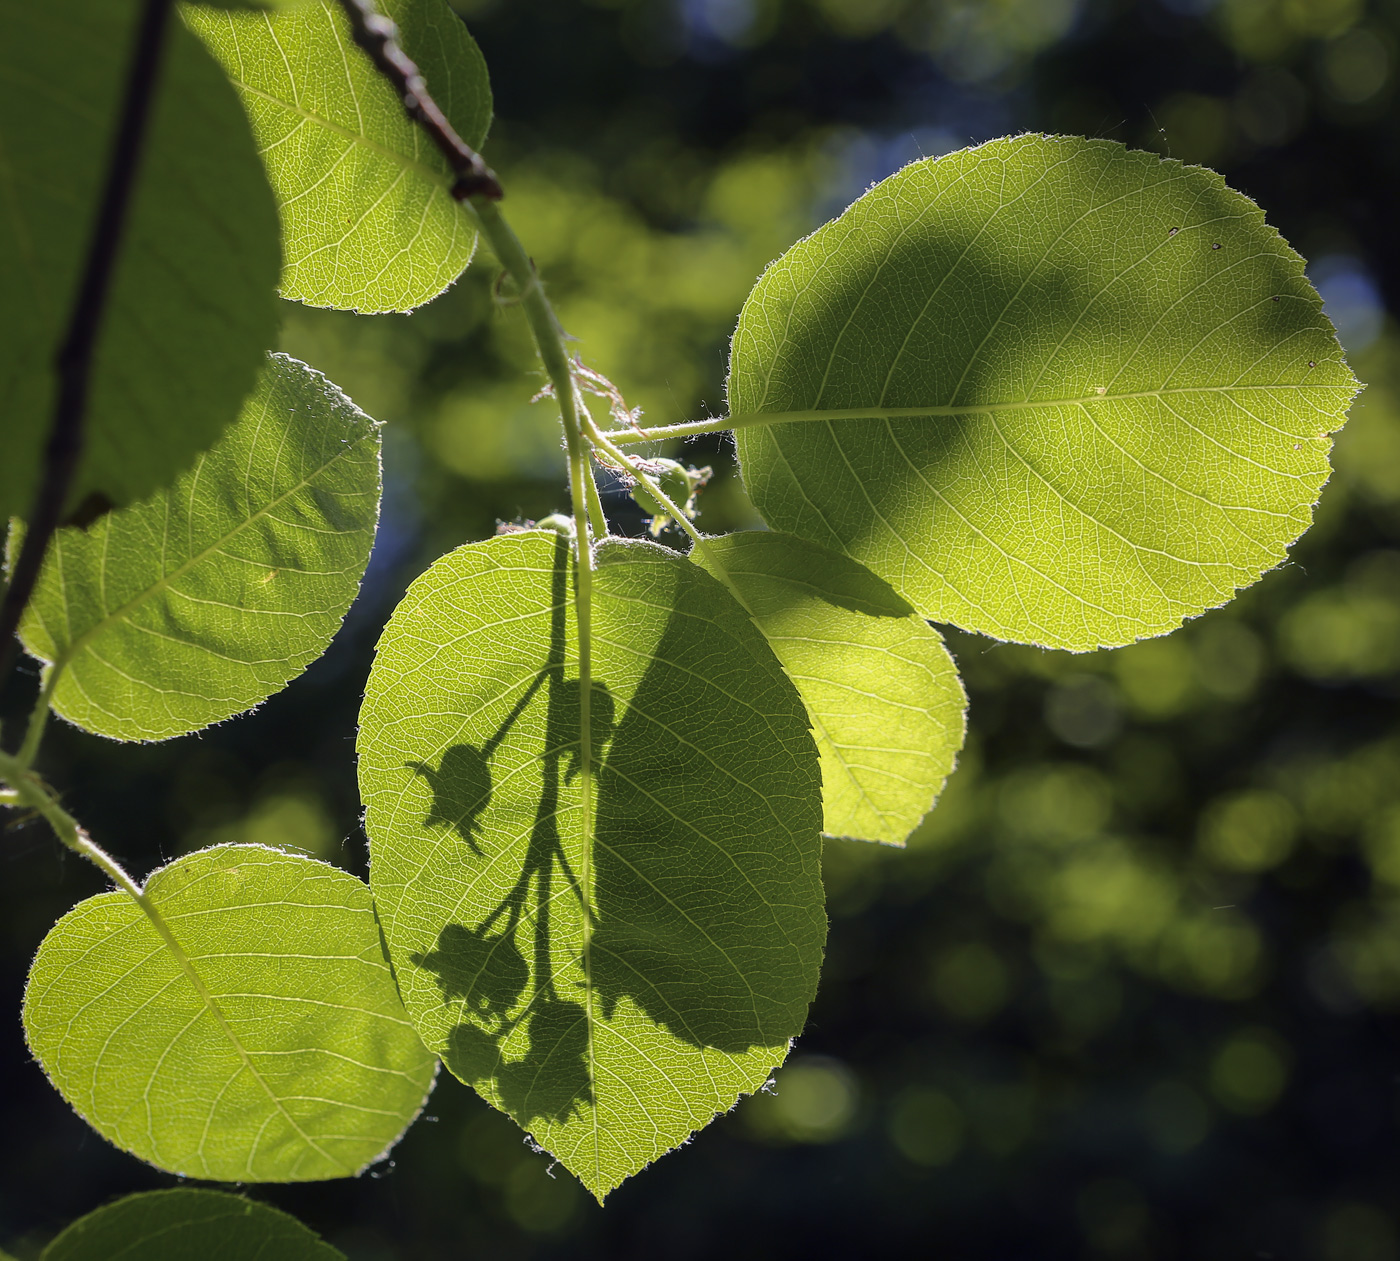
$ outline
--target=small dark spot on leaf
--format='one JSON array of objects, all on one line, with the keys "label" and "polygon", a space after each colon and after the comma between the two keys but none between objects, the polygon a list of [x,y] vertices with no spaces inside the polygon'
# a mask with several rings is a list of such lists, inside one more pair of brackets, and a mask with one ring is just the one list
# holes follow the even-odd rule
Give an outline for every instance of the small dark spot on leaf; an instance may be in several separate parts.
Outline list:
[{"label": "small dark spot on leaf", "polygon": [[1211,248],[1214,250],[1218,250],[1222,248],[1220,243],[1216,242],[1218,243],[1213,243]]},{"label": "small dark spot on leaf", "polygon": [[1280,302],[1280,297],[1276,295],[1272,297],[1272,301],[1276,302]]},{"label": "small dark spot on leaf", "polygon": [[1180,229],[1176,227],[1169,229],[1168,235],[1173,236],[1177,234]]},{"label": "small dark spot on leaf", "polygon": [[1315,361],[1309,361],[1307,366],[1311,369],[1316,367]]}]

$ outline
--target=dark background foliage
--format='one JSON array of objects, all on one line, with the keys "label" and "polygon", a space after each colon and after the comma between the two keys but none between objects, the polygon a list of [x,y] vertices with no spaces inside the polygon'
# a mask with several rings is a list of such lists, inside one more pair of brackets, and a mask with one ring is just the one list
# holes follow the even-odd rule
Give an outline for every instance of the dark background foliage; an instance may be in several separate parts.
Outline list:
[{"label": "dark background foliage", "polygon": [[[505,1119],[449,1078],[392,1157],[360,1181],[257,1189],[363,1261],[428,1258],[790,1256],[914,1249],[951,1258],[1296,1258],[1300,1261],[1400,1261],[1400,476],[1400,338],[1385,312],[1400,303],[1395,194],[1400,190],[1400,2],[1386,0],[460,0],[492,68],[499,115],[487,153],[505,177],[510,212],[584,354],[657,423],[722,407],[725,341],[745,292],[764,263],[901,163],[1022,129],[1107,136],[1222,169],[1306,257],[1368,390],[1343,435],[1316,525],[1287,564],[1238,601],[1165,640],[1079,658],[950,634],[972,696],[969,747],[942,803],[905,852],[836,843],[827,848],[832,927],[821,993],[777,1093],[749,1100],[598,1207]],[[170,744],[122,748],[58,725],[42,765],[79,817],[137,873],[216,839],[294,845],[364,873],[352,747],[359,699],[376,633],[409,580],[451,545],[563,506],[560,451],[522,324],[484,257],[450,293],[414,316],[362,319],[287,307],[283,346],[329,373],[387,428],[385,521],[363,594],[327,657],[255,714]],[[28,1257],[60,1226],[120,1192],[172,1183],[89,1132],[28,1060],[17,1018],[1,1043],[5,1131],[0,1243]],[[52,920],[102,882],[31,822],[0,839],[4,1003],[17,1014],[27,962]],[[684,457],[717,466],[701,522],[713,530],[753,523],[723,441],[702,439]],[[28,710],[32,673],[1,697],[8,718]],[[614,495],[618,528],[637,533],[641,515]]]}]

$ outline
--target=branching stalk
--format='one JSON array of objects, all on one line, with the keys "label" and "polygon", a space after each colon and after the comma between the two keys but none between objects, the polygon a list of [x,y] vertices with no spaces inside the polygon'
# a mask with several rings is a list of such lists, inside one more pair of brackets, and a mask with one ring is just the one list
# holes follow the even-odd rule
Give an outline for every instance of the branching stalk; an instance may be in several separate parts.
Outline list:
[{"label": "branching stalk", "polygon": [[67,331],[55,361],[57,390],[40,485],[26,524],[25,535],[0,610],[0,681],[8,675],[15,656],[15,635],[36,583],[49,541],[60,525],[81,457],[94,354],[136,185],[171,15],[172,0],[146,0],[138,23],[133,53],[128,69],[121,114],[109,159],[106,179]]},{"label": "branching stalk", "polygon": [[681,505],[672,500],[661,487],[660,481],[647,471],[643,461],[624,452],[609,440],[615,435],[605,434],[590,425],[590,438],[604,454],[635,477],[662,506],[666,512],[690,537],[694,546],[699,549],[711,563],[714,573],[749,616],[753,618],[753,611],[737,585],[732,580],[722,560],[709,545],[709,541],[692,523]]},{"label": "branching stalk", "polygon": [[[479,156],[461,141],[433,99],[418,69],[397,44],[395,24],[375,11],[373,0],[338,0],[351,23],[354,38],[397,91],[410,118],[423,128],[446,158],[458,177],[451,190],[453,197],[471,211],[498,261],[517,286],[521,305],[558,405],[565,435],[575,530],[575,600],[580,698],[579,775],[583,836],[592,838],[591,661],[591,615],[593,558],[591,522],[598,519],[600,534],[606,530],[579,412],[592,431],[591,417],[582,409],[564,334],[531,261],[496,204],[504,194],[498,181]],[[582,882],[586,898],[582,957],[588,991],[591,996],[591,845],[585,843]],[[593,1059],[592,1020],[588,1022],[590,1072]]]}]

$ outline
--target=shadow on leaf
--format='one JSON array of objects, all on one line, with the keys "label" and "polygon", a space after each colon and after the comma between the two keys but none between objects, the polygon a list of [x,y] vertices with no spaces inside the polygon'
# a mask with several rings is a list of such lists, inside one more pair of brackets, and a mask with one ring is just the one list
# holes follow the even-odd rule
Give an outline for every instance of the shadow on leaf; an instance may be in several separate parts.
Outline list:
[{"label": "shadow on leaf", "polygon": [[[712,577],[689,565],[674,574],[667,620],[628,706],[618,715],[610,688],[594,681],[589,708],[598,797],[591,854],[592,897],[587,896],[558,832],[562,790],[579,774],[580,694],[577,680],[565,678],[568,553],[560,544],[552,577],[551,647],[545,663],[482,749],[463,744],[446,750],[437,769],[414,766],[434,789],[426,826],[453,826],[480,859],[465,859],[477,873],[503,862],[520,863],[518,877],[490,913],[474,924],[446,924],[432,949],[411,959],[434,974],[443,1000],[457,1020],[441,1053],[450,1072],[494,1097],[519,1123],[560,1122],[594,1102],[585,975],[591,980],[594,1018],[619,1026],[651,1021],[690,1046],[733,1054],[781,1046],[801,1030],[815,986],[825,932],[819,876],[820,776],[800,700],[770,659],[756,663],[745,616]],[[503,848],[485,855],[476,843],[479,817],[492,796],[491,755],[529,706],[546,707],[537,761],[539,789],[527,838],[491,838]],[[570,955],[559,939],[581,942],[580,921],[589,925],[587,957]],[[810,792],[794,786],[794,762],[810,767]]]},{"label": "shadow on leaf", "polygon": [[[541,1118],[559,1122],[592,1099],[587,1057],[588,1029],[585,1008],[557,993],[550,951],[551,907],[562,883],[583,907],[583,892],[563,850],[557,823],[561,783],[571,782],[579,771],[581,710],[578,679],[565,679],[565,594],[570,566],[566,542],[556,545],[553,569],[551,643],[546,662],[489,740],[479,749],[467,743],[447,749],[436,770],[422,763],[408,764],[428,781],[434,797],[425,827],[452,826],[476,855],[483,853],[476,842],[480,816],[492,799],[491,756],[531,704],[542,698],[547,707],[540,796],[519,877],[502,901],[478,925],[447,924],[432,951],[411,956],[414,963],[434,973],[446,1004],[459,1004],[464,1019],[450,1032],[443,1060],[457,1077],[480,1087],[492,1084],[506,1110],[524,1125]],[[594,680],[590,692],[590,730],[595,758],[604,750],[613,732],[615,705],[606,684]],[[502,1051],[507,1038],[523,1026],[529,1043],[524,1056],[508,1061]]]}]

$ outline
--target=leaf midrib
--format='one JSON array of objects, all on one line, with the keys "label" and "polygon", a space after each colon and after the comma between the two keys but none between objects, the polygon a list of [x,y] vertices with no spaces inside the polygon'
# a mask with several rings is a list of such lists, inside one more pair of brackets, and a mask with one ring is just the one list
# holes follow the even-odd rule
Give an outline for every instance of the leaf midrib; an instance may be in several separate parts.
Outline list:
[{"label": "leaf midrib", "polygon": [[786,411],[756,411],[692,422],[638,429],[604,430],[605,437],[624,446],[660,439],[798,422],[946,417],[1072,407],[1190,395],[1227,395],[1249,391],[1308,390],[1348,390],[1346,383],[1233,383],[1228,385],[1171,387],[1143,391],[1084,395],[1049,399],[898,407],[876,406],[837,408],[809,408]]},{"label": "leaf midrib", "polygon": [[[352,440],[307,476],[199,552],[94,624],[71,641],[66,648],[56,654],[53,666],[55,670],[62,670],[97,637],[111,625],[128,619],[129,615],[147,601],[169,589],[175,581],[200,564],[230,540],[265,517],[290,498],[304,490],[319,477],[358,447],[367,435],[362,434]],[[197,478],[208,455],[201,457],[193,472]]]},{"label": "leaf midrib", "polygon": [[[313,1150],[337,1168],[353,1173],[352,1169],[326,1151],[309,1135],[305,1132],[258,1070],[209,989],[152,899],[148,888],[143,888],[139,896],[132,899],[154,927],[208,1012],[213,1017],[244,1066],[263,1090],[277,1111],[298,1136]],[[127,897],[131,894],[124,892],[116,896]]]}]

